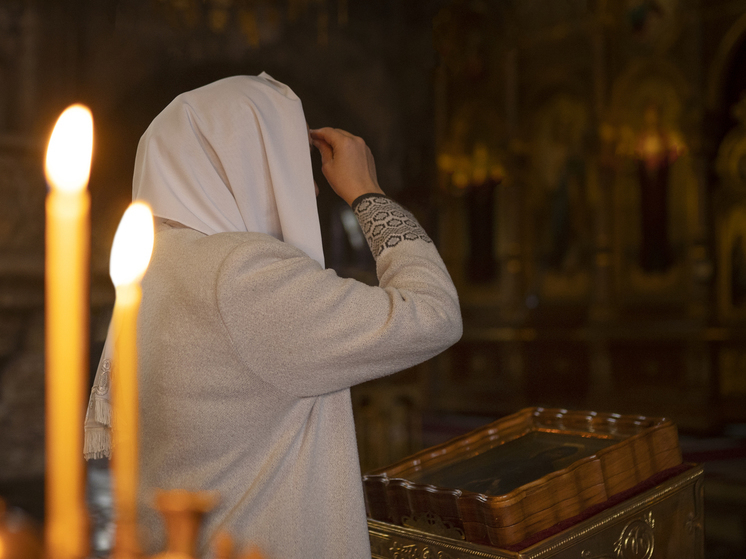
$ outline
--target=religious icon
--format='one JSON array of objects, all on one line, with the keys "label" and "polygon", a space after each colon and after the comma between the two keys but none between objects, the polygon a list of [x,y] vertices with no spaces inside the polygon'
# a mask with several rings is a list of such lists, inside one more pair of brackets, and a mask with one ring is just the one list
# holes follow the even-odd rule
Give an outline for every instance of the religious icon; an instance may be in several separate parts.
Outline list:
[{"label": "religious icon", "polygon": [[580,260],[585,229],[585,219],[587,214],[585,206],[585,163],[581,157],[568,151],[567,146],[558,144],[554,146],[559,162],[554,179],[550,184],[549,199],[549,208],[548,237],[546,243],[545,262],[550,269],[559,270],[576,268]]},{"label": "religious icon", "polygon": [[561,95],[553,102],[541,123],[534,151],[534,157],[539,198],[539,230],[543,234],[538,240],[540,270],[558,273],[571,274],[577,272],[586,260],[589,253],[590,225],[584,145],[586,130],[586,112],[584,106],[576,100]]},{"label": "religious icon", "polygon": [[671,165],[677,160],[684,151],[685,147],[680,137],[672,130],[665,127],[661,121],[661,109],[657,103],[649,102],[645,109],[643,127],[637,136],[634,149],[637,165],[640,190],[641,240],[639,255],[639,266],[648,273],[665,273],[673,264],[673,255],[669,235],[669,178]]},{"label": "religious icon", "polygon": [[558,471],[583,458],[590,456],[611,445],[615,441],[608,439],[594,439],[565,434],[532,432],[468,459],[422,475],[416,478],[417,483],[428,483],[442,487],[455,488],[493,496],[504,495],[514,490],[553,472]]},{"label": "religious icon", "polygon": [[561,469],[556,467],[555,463],[564,458],[578,454],[579,446],[563,445],[558,447],[541,450],[528,458],[529,468],[526,460],[517,460],[503,464],[500,469],[491,476],[485,478],[472,480],[463,485],[462,489],[489,495],[504,495],[522,486]]}]

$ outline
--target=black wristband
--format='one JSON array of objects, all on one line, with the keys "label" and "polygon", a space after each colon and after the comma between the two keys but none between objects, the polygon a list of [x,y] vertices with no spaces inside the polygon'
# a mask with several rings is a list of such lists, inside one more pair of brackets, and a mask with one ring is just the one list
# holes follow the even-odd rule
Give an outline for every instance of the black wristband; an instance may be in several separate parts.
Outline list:
[{"label": "black wristband", "polygon": [[375,193],[367,193],[358,197],[352,202],[350,206],[353,211],[356,209],[360,202],[370,197],[380,197],[387,198],[387,196],[383,194]]}]

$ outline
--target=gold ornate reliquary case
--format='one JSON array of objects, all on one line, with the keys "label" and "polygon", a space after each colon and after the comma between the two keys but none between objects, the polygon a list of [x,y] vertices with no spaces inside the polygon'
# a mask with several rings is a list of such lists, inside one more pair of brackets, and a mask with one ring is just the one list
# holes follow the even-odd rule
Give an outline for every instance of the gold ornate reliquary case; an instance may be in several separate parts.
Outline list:
[{"label": "gold ornate reliquary case", "polygon": [[[630,500],[660,489],[661,484],[677,476],[691,474],[691,465],[683,465],[675,425],[668,419],[539,408],[528,408],[472,432],[418,453],[390,466],[369,473],[363,477],[371,538],[374,549],[396,531],[401,542],[402,534],[438,534],[452,545],[484,547],[494,552],[527,549],[572,527],[602,516],[615,507],[624,507]],[[473,555],[477,557],[523,557],[522,555]],[[400,554],[379,557],[410,557]],[[472,555],[455,554],[451,557],[468,557]]]}]

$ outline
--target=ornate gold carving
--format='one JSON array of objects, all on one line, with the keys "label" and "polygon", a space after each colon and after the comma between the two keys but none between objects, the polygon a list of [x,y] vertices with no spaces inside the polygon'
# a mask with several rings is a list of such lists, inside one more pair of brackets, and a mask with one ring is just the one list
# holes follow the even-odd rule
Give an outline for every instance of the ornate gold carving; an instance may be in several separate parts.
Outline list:
[{"label": "ornate gold carving", "polygon": [[648,512],[643,518],[634,520],[625,526],[624,530],[615,544],[614,549],[618,559],[650,559],[653,555],[655,543],[653,530],[655,525],[655,521],[653,517],[652,512]]},{"label": "ornate gold carving", "polygon": [[685,523],[685,530],[691,535],[696,534],[694,533],[703,529],[703,525],[700,519],[691,511],[687,516],[687,520]]},{"label": "ornate gold carving", "polygon": [[415,543],[409,544],[404,544],[394,541],[389,549],[392,554],[392,559],[457,559],[457,558],[443,551],[433,549],[427,545],[419,545]]},{"label": "ornate gold carving", "polygon": [[581,554],[582,559],[651,559],[653,555],[655,545],[654,532],[655,521],[652,512],[648,511],[643,517],[634,520],[628,523],[615,543],[613,553],[594,556],[590,550],[584,550]]},{"label": "ornate gold carving", "polygon": [[405,527],[409,527],[433,534],[460,540],[466,539],[463,531],[449,523],[445,522],[435,514],[429,512],[423,515],[418,515],[411,517],[406,516],[402,518],[402,523]]}]

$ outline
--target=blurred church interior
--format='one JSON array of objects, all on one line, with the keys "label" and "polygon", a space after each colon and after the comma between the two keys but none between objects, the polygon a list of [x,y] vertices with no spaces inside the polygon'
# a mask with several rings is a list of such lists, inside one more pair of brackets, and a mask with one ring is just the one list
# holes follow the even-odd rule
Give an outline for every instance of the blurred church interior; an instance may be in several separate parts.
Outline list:
[{"label": "blurred church interior", "polygon": [[[43,519],[44,433],[44,199],[43,152],[56,116],[71,102],[85,102],[94,114],[96,139],[90,187],[92,199],[91,366],[97,365],[115,296],[108,275],[108,256],[116,226],[129,201],[136,142],[154,116],[177,94],[228,75],[266,72],[291,86],[302,100],[310,127],[335,126],[364,137],[373,151],[382,188],[416,215],[439,247],[459,290],[465,327],[463,339],[444,354],[413,369],[352,389],[363,472],[389,463],[526,407],[540,406],[669,417],[678,425],[685,460],[705,464],[706,557],[743,557],[746,552],[746,0],[2,0],[0,12],[0,495],[39,521]],[[323,186],[319,201],[327,265],[342,275],[375,282],[374,264],[350,210]],[[106,463],[89,464],[92,507],[103,519],[108,506]],[[93,548],[105,555],[108,535],[100,528]],[[316,181],[325,186],[315,159]]]}]

